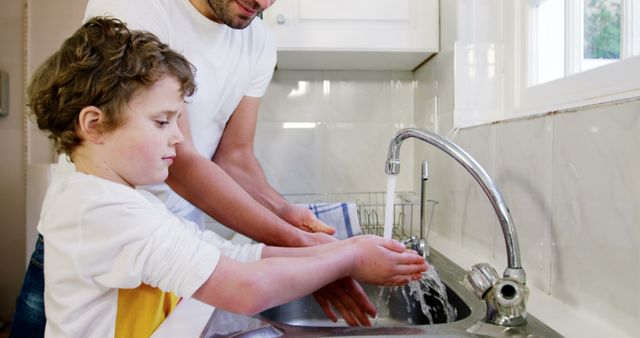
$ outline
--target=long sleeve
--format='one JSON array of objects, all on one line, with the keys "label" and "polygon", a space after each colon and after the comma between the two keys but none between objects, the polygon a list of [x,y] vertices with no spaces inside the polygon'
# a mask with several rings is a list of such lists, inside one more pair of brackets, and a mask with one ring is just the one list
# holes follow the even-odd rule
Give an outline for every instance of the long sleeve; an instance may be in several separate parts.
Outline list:
[{"label": "long sleeve", "polygon": [[252,260],[259,258],[263,245],[235,246],[209,231],[199,230],[196,224],[172,215],[154,195],[149,199],[138,191],[122,185],[73,171],[64,175],[50,185],[44,202],[38,229],[45,238],[45,298],[47,318],[47,331],[50,336],[110,336],[113,332],[120,289],[134,288],[143,283],[189,298],[208,279],[215,269],[221,254],[240,259]]},{"label": "long sleeve", "polygon": [[237,248],[222,240],[215,233],[201,231],[195,224],[175,216],[168,211],[158,199],[150,200],[134,189],[86,175],[75,173],[70,178],[52,189],[59,190],[47,202],[47,208],[40,226],[47,243],[47,265],[51,260],[63,270],[56,270],[52,280],[71,278],[79,278],[96,287],[115,289],[136,287],[141,283],[156,286],[165,291],[171,291],[182,297],[189,297],[204,283],[214,270],[222,251],[232,256],[250,258],[260,253],[260,245],[247,249]]}]

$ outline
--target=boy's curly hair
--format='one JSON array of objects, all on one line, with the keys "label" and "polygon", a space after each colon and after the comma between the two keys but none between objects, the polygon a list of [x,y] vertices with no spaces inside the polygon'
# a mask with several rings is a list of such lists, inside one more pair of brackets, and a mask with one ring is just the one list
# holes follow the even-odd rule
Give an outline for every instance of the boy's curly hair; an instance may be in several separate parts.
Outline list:
[{"label": "boy's curly hair", "polygon": [[182,96],[191,96],[195,90],[194,68],[182,55],[172,50],[151,33],[128,29],[122,21],[106,17],[95,17],[88,21],[62,44],[61,48],[44,62],[34,74],[27,91],[27,103],[36,119],[39,128],[50,132],[49,138],[53,141],[56,151],[70,154],[82,141],[76,132],[79,112],[86,106],[95,106],[104,111],[106,119],[100,127],[103,132],[111,131],[124,122],[123,110],[134,93],[139,89],[149,87],[166,75],[172,76],[180,83]]}]

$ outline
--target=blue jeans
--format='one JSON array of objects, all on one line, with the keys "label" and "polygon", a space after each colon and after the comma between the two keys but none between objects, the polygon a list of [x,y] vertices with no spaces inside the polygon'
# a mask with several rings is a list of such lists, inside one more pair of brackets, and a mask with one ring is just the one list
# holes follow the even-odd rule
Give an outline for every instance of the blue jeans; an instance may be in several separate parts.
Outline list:
[{"label": "blue jeans", "polygon": [[16,302],[16,308],[11,326],[10,338],[33,337],[44,337],[46,321],[44,305],[44,273],[43,269],[44,259],[44,245],[42,235],[39,235],[28,267],[26,272],[21,291]]}]

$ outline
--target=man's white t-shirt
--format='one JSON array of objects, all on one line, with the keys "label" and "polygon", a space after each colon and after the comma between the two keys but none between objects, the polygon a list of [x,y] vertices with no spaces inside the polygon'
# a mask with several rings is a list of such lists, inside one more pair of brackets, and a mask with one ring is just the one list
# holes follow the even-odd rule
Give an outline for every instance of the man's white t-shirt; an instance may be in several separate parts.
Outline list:
[{"label": "man's white t-shirt", "polygon": [[[85,14],[85,21],[92,16],[111,16],[119,19],[126,23],[130,29],[141,29],[153,33],[175,50],[183,54],[196,68],[197,91],[193,96],[187,99],[192,138],[198,152],[207,159],[211,159],[217,148],[226,124],[243,96],[259,97],[263,96],[274,72],[276,60],[276,47],[273,37],[262,20],[256,17],[248,27],[239,30],[211,21],[198,12],[188,0],[89,0]],[[203,213],[170,189],[166,184],[151,186],[146,188],[160,198],[171,211],[195,222],[202,226],[204,219]]]},{"label": "man's white t-shirt", "polygon": [[60,175],[48,188],[41,213],[38,229],[44,236],[46,251],[44,268],[46,279],[45,291],[46,337],[113,337],[118,309],[118,289],[136,288],[142,283],[173,293],[181,297],[191,297],[213,272],[221,255],[242,261],[254,261],[260,259],[263,244],[247,245],[234,245],[210,231],[199,229],[197,225],[174,215],[154,196],[148,192],[136,190],[121,184],[78,172]]}]

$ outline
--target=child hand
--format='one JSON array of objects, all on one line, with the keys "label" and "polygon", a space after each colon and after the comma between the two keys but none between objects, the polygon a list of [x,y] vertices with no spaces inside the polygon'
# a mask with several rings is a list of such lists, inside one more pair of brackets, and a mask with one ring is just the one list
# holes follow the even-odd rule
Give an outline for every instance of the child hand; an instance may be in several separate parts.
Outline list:
[{"label": "child hand", "polygon": [[403,285],[412,280],[420,279],[422,272],[426,271],[428,267],[424,259],[412,250],[407,250],[402,244],[397,241],[376,236],[359,236],[349,241],[349,246],[354,252],[354,264],[352,272],[352,276],[358,280],[367,283],[383,285]]}]

